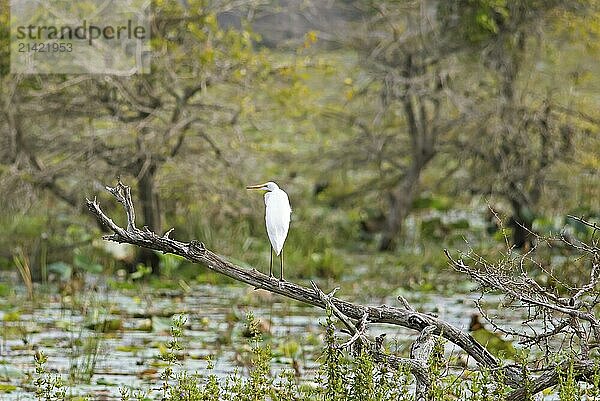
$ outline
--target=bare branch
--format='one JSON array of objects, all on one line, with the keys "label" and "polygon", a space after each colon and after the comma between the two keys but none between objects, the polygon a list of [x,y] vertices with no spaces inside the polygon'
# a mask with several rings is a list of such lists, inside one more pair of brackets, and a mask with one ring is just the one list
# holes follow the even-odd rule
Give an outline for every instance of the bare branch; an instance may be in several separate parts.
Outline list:
[{"label": "bare branch", "polygon": [[581,380],[591,382],[593,375],[597,368],[593,361],[577,362],[568,361],[560,366],[543,374],[531,382],[525,384],[521,387],[513,391],[506,397],[505,401],[519,401],[527,399],[532,395],[536,394],[559,383],[560,374],[563,374],[570,368],[569,363],[573,363],[573,372],[576,380]]},{"label": "bare branch", "polygon": [[[147,228],[140,230],[135,225],[135,214],[130,190],[120,182],[115,188],[107,188],[125,208],[128,220],[126,230],[120,227],[102,211],[96,200],[87,200],[87,206],[92,214],[114,234],[103,237],[108,240],[136,245],[164,253],[170,253],[181,256],[195,263],[201,263],[211,270],[256,288],[260,288],[301,302],[325,309],[327,304],[314,289],[303,287],[293,283],[272,278],[254,269],[245,269],[235,265],[206,248],[204,244],[196,240],[186,243],[158,235]],[[468,334],[444,321],[423,313],[383,305],[378,307],[355,304],[331,296],[330,302],[340,313],[350,319],[367,320],[372,324],[381,323],[396,325],[420,331],[429,325],[435,327],[435,332],[461,348],[482,365],[495,371],[502,370],[507,383],[512,386],[518,386],[522,379],[519,372],[513,368],[502,366],[501,362]]]}]

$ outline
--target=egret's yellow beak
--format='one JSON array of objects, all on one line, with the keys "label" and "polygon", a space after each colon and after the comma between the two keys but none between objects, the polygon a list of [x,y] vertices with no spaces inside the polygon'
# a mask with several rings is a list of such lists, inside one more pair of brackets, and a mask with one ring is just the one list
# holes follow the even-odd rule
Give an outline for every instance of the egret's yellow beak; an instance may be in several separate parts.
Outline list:
[{"label": "egret's yellow beak", "polygon": [[266,183],[262,184],[256,185],[251,185],[246,187],[247,190],[266,190]]}]

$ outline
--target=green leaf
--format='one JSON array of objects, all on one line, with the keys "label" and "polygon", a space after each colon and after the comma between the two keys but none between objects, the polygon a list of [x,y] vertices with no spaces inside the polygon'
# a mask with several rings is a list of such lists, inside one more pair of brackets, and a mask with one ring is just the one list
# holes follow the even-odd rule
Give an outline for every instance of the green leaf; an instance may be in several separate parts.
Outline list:
[{"label": "green leaf", "polygon": [[72,266],[63,262],[54,262],[56,263],[49,264],[47,267],[48,272],[53,273],[59,276],[61,280],[67,280],[71,277],[72,273]]},{"label": "green leaf", "polygon": [[91,260],[86,256],[82,254],[76,254],[74,257],[74,265],[79,269],[88,272],[88,273],[99,274],[103,271],[103,266]]}]

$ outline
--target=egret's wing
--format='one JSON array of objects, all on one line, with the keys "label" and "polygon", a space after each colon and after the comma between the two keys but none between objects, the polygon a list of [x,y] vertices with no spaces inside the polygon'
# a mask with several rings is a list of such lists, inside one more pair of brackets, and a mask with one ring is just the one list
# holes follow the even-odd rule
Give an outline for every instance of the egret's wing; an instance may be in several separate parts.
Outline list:
[{"label": "egret's wing", "polygon": [[266,212],[266,216],[265,216],[268,235],[273,248],[278,256],[282,249],[288,233],[290,219],[291,209],[287,195],[283,190],[277,190],[266,194],[265,198]]}]

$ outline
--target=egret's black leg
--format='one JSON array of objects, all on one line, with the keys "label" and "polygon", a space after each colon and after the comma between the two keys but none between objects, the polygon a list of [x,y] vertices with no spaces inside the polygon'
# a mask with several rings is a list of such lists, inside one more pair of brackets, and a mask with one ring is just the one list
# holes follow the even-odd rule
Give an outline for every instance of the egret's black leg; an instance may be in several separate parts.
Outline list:
[{"label": "egret's black leg", "polygon": [[272,271],[273,263],[273,250],[271,246],[270,251],[270,260],[269,277],[273,277]]},{"label": "egret's black leg", "polygon": [[283,280],[283,272],[284,260],[284,256],[283,249],[281,250],[280,263],[280,280]]}]

